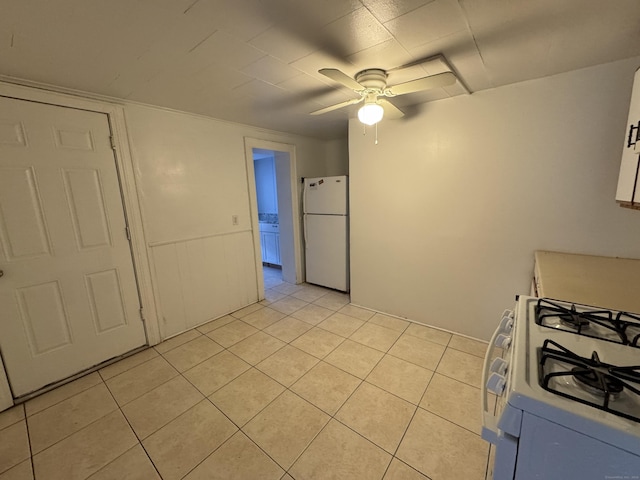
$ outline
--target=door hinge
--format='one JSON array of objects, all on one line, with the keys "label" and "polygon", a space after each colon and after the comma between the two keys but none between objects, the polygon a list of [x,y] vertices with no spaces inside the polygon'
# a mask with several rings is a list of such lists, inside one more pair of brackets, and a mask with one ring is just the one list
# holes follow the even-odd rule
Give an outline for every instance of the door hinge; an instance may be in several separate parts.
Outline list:
[{"label": "door hinge", "polygon": [[131,241],[131,238],[129,226],[125,226],[125,230],[126,236],[129,241]]},{"label": "door hinge", "polygon": [[116,145],[115,138],[112,134],[110,137],[110,142],[112,150],[116,151]]},{"label": "door hinge", "polygon": [[140,307],[139,311],[141,320],[142,320],[144,323],[146,319],[145,318],[143,308],[144,307]]}]

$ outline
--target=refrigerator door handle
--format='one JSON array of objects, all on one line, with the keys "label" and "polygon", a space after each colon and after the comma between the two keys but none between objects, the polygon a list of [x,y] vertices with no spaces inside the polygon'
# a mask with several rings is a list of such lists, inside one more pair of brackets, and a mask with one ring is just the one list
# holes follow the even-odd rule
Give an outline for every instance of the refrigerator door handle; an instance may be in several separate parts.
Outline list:
[{"label": "refrigerator door handle", "polygon": [[303,227],[304,243],[305,249],[308,244],[307,235],[307,214],[303,214]]},{"label": "refrigerator door handle", "polygon": [[307,192],[306,185],[306,179],[303,183],[302,196],[303,194],[303,215],[307,213],[306,210],[306,190]]}]

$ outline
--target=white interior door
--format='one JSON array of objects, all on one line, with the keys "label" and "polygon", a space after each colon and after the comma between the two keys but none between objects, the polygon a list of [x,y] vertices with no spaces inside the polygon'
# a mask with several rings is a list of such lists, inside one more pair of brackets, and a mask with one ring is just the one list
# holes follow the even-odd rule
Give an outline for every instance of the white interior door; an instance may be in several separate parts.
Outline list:
[{"label": "white interior door", "polygon": [[14,397],[18,397],[145,344],[145,332],[139,313],[139,302],[114,155],[111,145],[108,117],[104,114],[0,97],[0,268],[3,272],[0,282],[0,347]]}]

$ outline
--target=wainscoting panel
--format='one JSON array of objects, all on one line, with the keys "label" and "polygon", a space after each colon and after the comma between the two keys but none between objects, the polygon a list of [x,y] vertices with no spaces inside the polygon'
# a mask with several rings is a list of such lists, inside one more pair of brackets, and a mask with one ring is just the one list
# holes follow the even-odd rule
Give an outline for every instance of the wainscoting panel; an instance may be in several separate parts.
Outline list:
[{"label": "wainscoting panel", "polygon": [[258,300],[256,271],[251,231],[243,231],[151,246],[159,299],[161,331],[163,339],[256,302]]}]

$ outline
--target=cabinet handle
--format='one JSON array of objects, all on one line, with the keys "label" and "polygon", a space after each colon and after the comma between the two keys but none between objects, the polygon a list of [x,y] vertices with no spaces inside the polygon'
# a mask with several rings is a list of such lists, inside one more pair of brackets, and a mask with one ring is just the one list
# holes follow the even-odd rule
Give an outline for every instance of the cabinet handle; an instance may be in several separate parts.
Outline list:
[{"label": "cabinet handle", "polygon": [[[629,148],[635,145],[640,139],[640,123],[639,121],[637,125],[630,125],[628,136],[627,148]],[[636,139],[632,140],[634,130],[636,131],[635,138]]]}]

